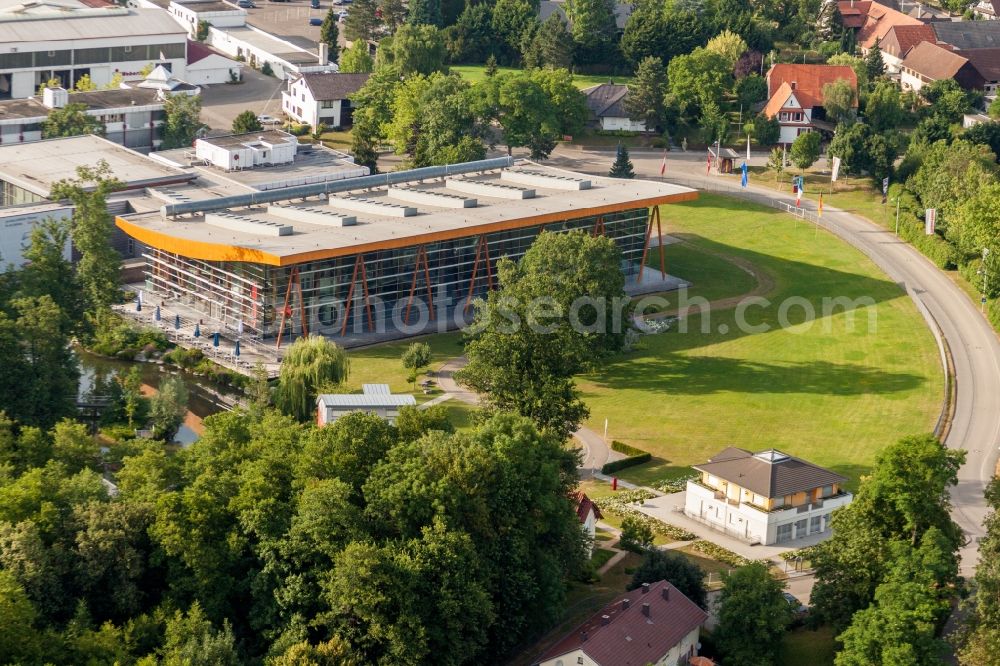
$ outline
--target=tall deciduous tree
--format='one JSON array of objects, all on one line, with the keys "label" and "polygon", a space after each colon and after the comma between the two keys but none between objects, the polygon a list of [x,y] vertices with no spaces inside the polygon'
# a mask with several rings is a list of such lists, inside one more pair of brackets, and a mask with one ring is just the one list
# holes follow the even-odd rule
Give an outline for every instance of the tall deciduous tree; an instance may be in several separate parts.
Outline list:
[{"label": "tall deciduous tree", "polygon": [[431,25],[439,28],[443,26],[441,0],[412,0],[409,4],[409,11],[407,22],[413,25]]},{"label": "tall deciduous tree", "polygon": [[804,171],[813,165],[818,159],[820,155],[821,142],[819,133],[815,132],[806,132],[796,137],[789,152],[790,159],[800,171]]},{"label": "tall deciduous tree", "polygon": [[106,131],[105,125],[96,117],[86,113],[87,107],[84,103],[70,103],[61,108],[52,109],[42,124],[42,139],[49,139],[63,137],[69,137],[88,134],[104,135]]},{"label": "tall deciduous tree", "polygon": [[376,55],[376,67],[393,66],[403,76],[414,74],[430,75],[435,72],[447,72],[445,62],[446,51],[443,33],[432,24],[408,24],[400,27],[393,36],[382,40]]},{"label": "tall deciduous tree", "polygon": [[316,407],[315,403],[318,393],[327,388],[342,384],[348,377],[349,363],[344,350],[322,336],[307,336],[297,339],[287,350],[283,360],[275,398],[276,404],[282,412],[301,421],[308,421],[314,416]]},{"label": "tall deciduous tree", "polygon": [[903,119],[904,113],[899,89],[892,81],[878,81],[867,97],[865,108],[865,121],[877,132],[881,132],[898,129]]},{"label": "tall deciduous tree", "polygon": [[201,104],[202,104],[200,95],[191,96],[184,94],[168,94],[164,103],[164,109],[165,119],[161,149],[181,148],[191,146],[198,133],[204,126],[200,119]]},{"label": "tall deciduous tree", "polygon": [[510,155],[513,147],[530,147],[534,159],[544,159],[550,153],[559,134],[560,124],[555,108],[545,90],[529,74],[522,72],[512,72],[497,75],[481,83],[482,97],[486,116],[496,121],[502,129],[504,142]]},{"label": "tall deciduous tree", "polygon": [[118,301],[120,280],[119,273],[120,257],[111,245],[111,238],[114,228],[112,219],[107,210],[107,196],[122,186],[121,182],[114,177],[106,161],[100,160],[96,167],[77,166],[77,179],[57,181],[52,187],[51,196],[55,199],[69,199],[74,205],[72,220],[72,240],[81,257],[77,265],[77,276],[91,311],[101,310]]},{"label": "tall deciduous tree", "polygon": [[584,64],[604,62],[610,53],[617,49],[617,28],[614,10],[614,0],[570,0],[566,4],[566,13],[570,21],[576,61]]},{"label": "tall deciduous tree", "polygon": [[351,46],[343,51],[340,60],[340,71],[344,73],[367,73],[374,71],[374,59],[370,56],[367,42],[360,40],[356,40]]},{"label": "tall deciduous tree", "polygon": [[727,29],[723,31],[708,41],[706,47],[709,51],[713,51],[723,56],[729,62],[731,67],[735,66],[737,61],[743,53],[747,51],[747,45],[745,40],[737,34]]},{"label": "tall deciduous tree", "polygon": [[827,83],[822,88],[823,105],[829,118],[837,123],[853,121],[856,98],[855,88],[846,79],[838,79]]},{"label": "tall deciduous tree", "polygon": [[782,643],[782,637],[791,619],[792,610],[782,594],[784,584],[771,577],[766,564],[755,562],[723,574],[724,586],[719,599],[719,613],[717,629],[713,633],[714,640],[727,663],[762,666],[776,662]]},{"label": "tall deciduous tree", "polygon": [[707,594],[704,582],[705,578],[704,571],[691,561],[679,554],[652,548],[646,553],[641,564],[636,570],[628,586],[629,590],[636,589],[645,583],[651,584],[661,580],[666,580],[675,586],[688,598],[703,608],[707,607]]},{"label": "tall deciduous tree", "polygon": [[974,597],[967,628],[961,641],[959,660],[963,666],[1000,666],[1000,477],[995,477],[987,487],[985,494],[990,511],[985,522],[986,535],[979,542],[979,559],[974,580]]},{"label": "tall deciduous tree", "polygon": [[469,364],[460,374],[462,380],[484,395],[487,406],[494,410],[510,410],[530,418],[542,429],[566,439],[588,413],[571,378],[596,359],[623,348],[625,333],[614,311],[621,303],[625,281],[618,267],[621,255],[611,240],[579,231],[559,234],[542,234],[517,265],[502,260],[497,267],[500,285],[477,310],[474,334],[466,348]]},{"label": "tall deciduous tree", "polygon": [[548,104],[553,108],[558,126],[558,133],[564,135],[574,135],[582,131],[589,117],[589,111],[586,104],[586,97],[573,82],[573,76],[567,69],[543,68],[534,70],[529,73],[531,79],[540,86],[548,97]]}]

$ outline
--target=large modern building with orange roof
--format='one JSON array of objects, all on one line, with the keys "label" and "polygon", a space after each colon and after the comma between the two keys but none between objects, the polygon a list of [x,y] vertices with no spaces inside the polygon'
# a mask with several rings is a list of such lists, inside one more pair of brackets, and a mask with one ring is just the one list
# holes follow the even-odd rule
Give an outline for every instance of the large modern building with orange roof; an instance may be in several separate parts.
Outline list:
[{"label": "large modern building with orange roof", "polygon": [[[612,238],[622,251],[621,270],[634,285],[667,275],[643,265],[661,251],[650,238],[661,231],[657,205],[695,199],[695,190],[660,182],[593,177],[506,158],[470,163],[315,182],[230,195],[195,182],[148,192],[162,206],[139,206],[136,213],[119,215],[115,224],[138,244],[146,261],[146,299],[192,310],[199,316],[276,345],[305,333],[320,333],[350,344],[372,339],[372,334],[394,337],[454,326],[457,316],[472,316],[471,301],[496,287],[496,263],[501,257],[520,258],[541,231],[559,232],[578,229]],[[259,158],[283,160],[281,137],[211,139],[217,145],[234,151],[250,144],[240,165]],[[662,256],[651,263],[663,270]],[[232,170],[232,179],[244,175]]]}]

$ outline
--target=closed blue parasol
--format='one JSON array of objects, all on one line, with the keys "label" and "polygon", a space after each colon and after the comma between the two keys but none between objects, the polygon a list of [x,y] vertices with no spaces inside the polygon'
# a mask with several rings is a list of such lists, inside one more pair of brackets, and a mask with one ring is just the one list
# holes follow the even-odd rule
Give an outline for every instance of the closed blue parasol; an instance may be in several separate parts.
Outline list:
[{"label": "closed blue parasol", "polygon": [[220,345],[220,334],[221,333],[217,332],[213,334],[213,346],[215,347],[219,347]]},{"label": "closed blue parasol", "polygon": [[155,318],[156,322],[161,320],[161,315],[160,306],[156,306],[155,313]]},{"label": "closed blue parasol", "polygon": [[181,320],[179,314],[175,315],[175,320],[174,324],[175,326],[175,330],[179,330],[181,325]]},{"label": "closed blue parasol", "polygon": [[235,344],[234,353],[235,357],[239,357],[241,352],[240,349],[240,342],[238,339]]},{"label": "closed blue parasol", "polygon": [[193,335],[197,338],[201,336],[200,328],[199,324],[196,323]]}]

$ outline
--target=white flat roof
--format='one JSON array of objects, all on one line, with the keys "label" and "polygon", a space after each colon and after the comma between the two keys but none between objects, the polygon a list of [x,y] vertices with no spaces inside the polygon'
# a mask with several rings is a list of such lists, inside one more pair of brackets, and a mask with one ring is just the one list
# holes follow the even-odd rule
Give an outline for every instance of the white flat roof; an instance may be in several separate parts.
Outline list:
[{"label": "white flat roof", "polygon": [[[442,178],[393,184],[393,190],[402,186],[419,194],[405,198],[393,197],[385,186],[334,194],[319,200],[286,202],[286,207],[307,207],[356,217],[356,225],[337,227],[293,220],[293,234],[272,238],[220,228],[206,223],[203,215],[164,218],[161,212],[128,215],[118,219],[118,226],[145,244],[193,258],[209,260],[251,261],[273,265],[283,265],[386,248],[401,247],[604,214],[697,198],[697,191],[679,185],[643,180],[596,177],[528,163],[521,163],[511,168],[460,177],[492,186],[485,193],[469,194],[465,189],[451,189]],[[288,223],[289,218],[270,215],[266,206],[229,209],[230,213],[278,223]],[[503,188],[533,190],[534,197],[517,199],[502,195]],[[474,208],[434,205],[435,198],[443,204],[462,198],[476,200]],[[416,208],[416,214],[405,216],[391,214],[399,207]],[[567,189],[566,184],[587,181],[591,187],[584,189]],[[505,171],[523,182],[501,177]],[[364,200],[342,203],[346,197]],[[448,197],[418,196],[423,193]],[[525,178],[535,182],[524,185]]]},{"label": "white flat roof", "polygon": [[187,31],[165,11],[160,9],[124,9],[115,8],[70,11],[63,14],[19,16],[0,13],[0,43],[45,42],[68,40],[155,36],[169,36],[187,40]]},{"label": "white flat roof", "polygon": [[188,179],[193,175],[157,162],[141,154],[98,136],[86,135],[27,143],[0,145],[0,179],[43,197],[48,197],[53,184],[60,180],[77,178],[76,170],[78,166],[96,167],[101,159],[106,161],[111,169],[112,174],[125,183],[134,185]]}]

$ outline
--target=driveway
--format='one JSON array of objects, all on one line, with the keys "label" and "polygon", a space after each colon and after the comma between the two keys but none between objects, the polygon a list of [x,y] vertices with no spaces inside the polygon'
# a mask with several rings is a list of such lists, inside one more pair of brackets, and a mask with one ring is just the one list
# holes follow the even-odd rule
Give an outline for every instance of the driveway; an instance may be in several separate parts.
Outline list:
[{"label": "driveway", "polygon": [[285,82],[271,76],[267,76],[245,65],[243,69],[243,82],[239,84],[217,84],[203,87],[201,120],[210,127],[209,135],[216,135],[229,133],[234,118],[241,112],[250,109],[258,115],[267,114],[277,117],[281,117],[281,92],[284,88]]}]

